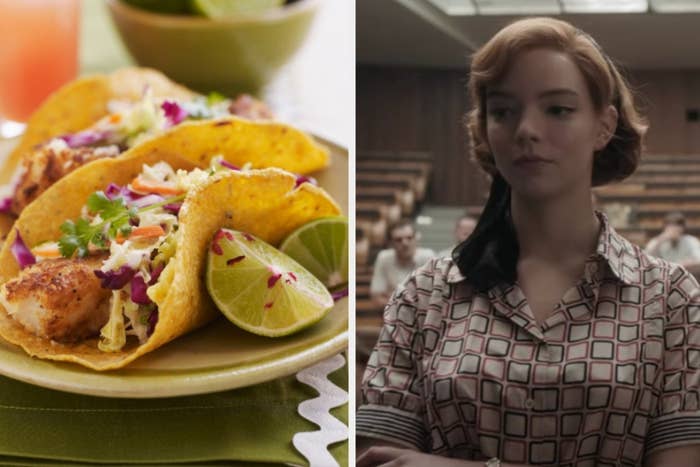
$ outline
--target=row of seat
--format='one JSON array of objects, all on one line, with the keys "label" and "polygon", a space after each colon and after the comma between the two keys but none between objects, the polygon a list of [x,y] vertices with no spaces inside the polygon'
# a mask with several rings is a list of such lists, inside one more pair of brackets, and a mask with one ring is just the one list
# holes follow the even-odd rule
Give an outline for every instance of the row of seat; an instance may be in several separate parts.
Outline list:
[{"label": "row of seat", "polygon": [[693,155],[651,155],[644,158],[635,173],[623,182],[600,187],[595,190],[601,207],[605,210],[620,210],[624,213],[617,220],[616,229],[630,240],[642,246],[662,230],[665,216],[670,212],[679,211],[686,215],[688,233],[700,236],[700,157]]},{"label": "row of seat", "polygon": [[358,327],[375,328],[381,324],[381,311],[370,299],[369,290],[372,274],[372,263],[379,250],[386,247],[388,229],[403,218],[412,218],[415,214],[417,207],[426,197],[432,171],[432,157],[430,153],[415,151],[358,151],[356,161],[356,307]]},{"label": "row of seat", "polygon": [[360,151],[357,156],[356,169],[356,223],[360,238],[366,238],[372,248],[384,246],[388,228],[403,218],[412,216],[418,203],[422,202],[425,197],[432,170],[432,161],[429,153],[384,151],[378,152],[365,152]]}]

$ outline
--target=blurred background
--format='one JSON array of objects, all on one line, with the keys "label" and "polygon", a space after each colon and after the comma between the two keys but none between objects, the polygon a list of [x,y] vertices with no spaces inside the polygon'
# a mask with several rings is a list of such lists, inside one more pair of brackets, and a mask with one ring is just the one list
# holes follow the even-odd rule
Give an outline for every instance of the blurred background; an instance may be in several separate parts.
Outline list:
[{"label": "blurred background", "polygon": [[[354,95],[348,91],[353,90],[354,24],[353,3],[342,0],[321,0],[305,40],[300,48],[276,75],[274,79],[261,90],[260,97],[269,104],[279,119],[326,137],[345,146],[350,144],[353,133],[353,119]],[[136,64],[122,42],[108,11],[107,1],[80,1],[78,71],[79,75],[101,72],[107,73],[120,67]],[[165,55],[177,55],[174,46],[173,50],[163,51]],[[0,141],[5,146],[11,145],[12,141]]]},{"label": "blurred background", "polygon": [[639,95],[639,101],[650,122],[642,164],[634,176],[623,183],[597,189],[597,202],[620,233],[641,246],[663,229],[665,215],[678,209],[685,215],[688,234],[700,235],[700,102],[700,55],[697,51],[700,1],[684,0],[357,0],[357,306],[358,350],[374,342],[381,319],[381,308],[370,299],[369,286],[377,253],[388,247],[387,230],[402,218],[414,219],[418,232],[418,245],[438,251],[454,246],[455,220],[465,213],[478,215],[488,192],[489,180],[469,158],[468,141],[462,118],[470,106],[466,93],[470,55],[504,25],[526,15],[546,15],[564,19],[588,32],[623,69]]}]

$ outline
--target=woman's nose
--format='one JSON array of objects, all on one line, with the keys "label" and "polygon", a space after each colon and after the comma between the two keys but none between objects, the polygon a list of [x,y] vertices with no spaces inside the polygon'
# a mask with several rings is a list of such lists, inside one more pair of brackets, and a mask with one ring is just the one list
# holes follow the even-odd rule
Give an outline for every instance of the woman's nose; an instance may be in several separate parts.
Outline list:
[{"label": "woman's nose", "polygon": [[516,141],[521,142],[526,142],[539,141],[540,137],[540,119],[535,109],[524,109],[521,114],[516,130]]}]

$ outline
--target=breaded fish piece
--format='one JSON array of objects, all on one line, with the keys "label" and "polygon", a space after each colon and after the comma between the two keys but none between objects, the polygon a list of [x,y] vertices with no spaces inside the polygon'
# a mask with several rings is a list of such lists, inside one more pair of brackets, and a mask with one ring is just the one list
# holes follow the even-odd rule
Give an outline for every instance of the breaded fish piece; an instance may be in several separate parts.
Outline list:
[{"label": "breaded fish piece", "polygon": [[95,256],[84,259],[57,259],[40,262],[22,270],[18,277],[5,283],[0,288],[0,302],[11,316],[28,330],[38,336],[62,342],[74,342],[97,334],[109,319],[109,299],[112,291],[101,287],[100,281],[92,271],[99,268],[105,256]]},{"label": "breaded fish piece", "polygon": [[13,199],[10,207],[12,214],[19,215],[24,208],[60,178],[92,160],[119,155],[119,148],[115,146],[70,148],[61,141],[52,141],[27,154],[22,161],[16,181]]}]

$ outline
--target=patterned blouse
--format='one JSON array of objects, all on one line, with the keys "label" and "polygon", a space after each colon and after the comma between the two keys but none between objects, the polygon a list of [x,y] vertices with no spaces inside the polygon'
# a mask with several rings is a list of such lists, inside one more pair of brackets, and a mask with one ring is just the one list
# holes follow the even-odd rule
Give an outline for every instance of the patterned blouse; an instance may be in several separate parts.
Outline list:
[{"label": "patterned blouse", "polygon": [[602,226],[596,253],[586,261],[583,278],[571,288],[541,326],[536,322],[521,289],[517,284],[496,286],[485,293],[476,293],[449,258],[434,259],[413,273],[397,290],[384,312],[384,325],[363,379],[363,400],[356,417],[357,435],[385,440],[441,455],[476,460],[497,457],[506,462],[549,465],[580,466],[641,465],[644,457],[653,451],[700,442],[700,289],[695,278],[680,266],[650,256],[615,232],[604,215],[599,214]]}]

